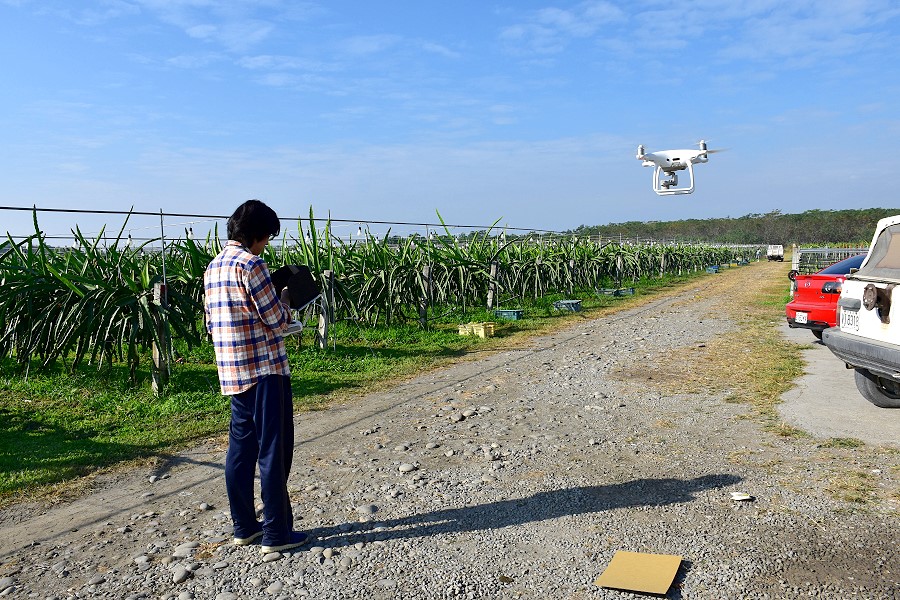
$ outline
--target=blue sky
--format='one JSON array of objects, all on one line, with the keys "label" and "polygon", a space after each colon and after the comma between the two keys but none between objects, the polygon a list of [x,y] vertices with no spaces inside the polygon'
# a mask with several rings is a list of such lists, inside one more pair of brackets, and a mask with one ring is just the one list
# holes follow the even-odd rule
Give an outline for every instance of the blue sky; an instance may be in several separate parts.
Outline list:
[{"label": "blue sky", "polygon": [[[245,198],[261,198],[286,217],[315,213],[352,220],[435,221],[435,209],[449,222],[564,230],[582,224],[734,216],[763,212],[900,206],[894,172],[900,121],[900,6],[895,1],[861,0],[628,1],[544,2],[330,0],[326,2],[179,0],[0,0],[0,132],[0,205],[211,213],[227,214]],[[688,196],[658,197],[651,191],[651,172],[633,158],[639,142],[651,150],[688,147],[701,137],[728,149],[696,169],[697,192]],[[89,231],[98,224],[88,217],[40,216],[47,233],[67,232],[76,221]],[[28,233],[30,215],[0,211],[0,230]]]}]

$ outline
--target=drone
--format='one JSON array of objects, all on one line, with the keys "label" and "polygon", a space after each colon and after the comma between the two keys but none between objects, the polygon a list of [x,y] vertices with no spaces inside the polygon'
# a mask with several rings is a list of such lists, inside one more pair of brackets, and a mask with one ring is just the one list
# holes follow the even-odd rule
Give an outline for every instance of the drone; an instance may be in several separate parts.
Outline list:
[{"label": "drone", "polygon": [[[709,154],[722,151],[708,149],[706,140],[701,140],[697,143],[699,150],[686,149],[668,150],[646,153],[643,145],[638,146],[636,158],[642,161],[642,167],[655,167],[653,178],[653,190],[659,195],[691,194],[694,190],[694,184],[693,165],[708,162]],[[678,172],[686,169],[688,173],[688,182],[686,186],[678,187]]]}]

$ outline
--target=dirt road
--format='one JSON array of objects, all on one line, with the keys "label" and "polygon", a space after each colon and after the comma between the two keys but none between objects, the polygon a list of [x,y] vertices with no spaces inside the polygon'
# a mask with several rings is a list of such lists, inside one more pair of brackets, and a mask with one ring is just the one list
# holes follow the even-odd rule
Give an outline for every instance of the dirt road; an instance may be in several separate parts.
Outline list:
[{"label": "dirt road", "polygon": [[[743,363],[752,351],[739,345],[748,334],[735,301],[763,278],[783,277],[780,266],[762,263],[707,277],[690,286],[613,315],[585,321],[524,346],[446,368],[322,412],[298,415],[295,463],[290,482],[298,526],[314,534],[315,544],[296,553],[262,557],[254,547],[232,547],[222,473],[224,448],[208,445],[160,462],[152,471],[126,473],[99,482],[96,491],[60,507],[17,506],[0,512],[0,595],[47,598],[430,598],[629,598],[633,595],[593,584],[617,550],[681,555],[684,560],[668,598],[900,598],[899,452],[876,445],[848,447],[829,439],[770,433],[747,404],[733,402]],[[733,371],[722,370],[722,341],[727,339]],[[729,492],[748,492],[754,500],[735,503]]]}]

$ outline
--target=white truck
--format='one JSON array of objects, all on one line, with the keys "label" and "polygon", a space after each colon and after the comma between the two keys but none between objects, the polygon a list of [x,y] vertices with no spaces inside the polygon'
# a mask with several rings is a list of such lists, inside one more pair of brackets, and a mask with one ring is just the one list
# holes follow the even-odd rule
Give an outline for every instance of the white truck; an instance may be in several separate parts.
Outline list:
[{"label": "white truck", "polygon": [[776,261],[783,262],[784,258],[784,250],[783,245],[776,245],[768,245],[767,250],[767,259],[770,261]]},{"label": "white truck", "polygon": [[900,282],[900,215],[879,220],[867,256],[857,272],[850,274],[844,281],[838,303],[838,327],[832,327],[823,332],[823,343],[850,368],[854,369],[857,388],[866,399],[881,408],[900,408],[900,293],[898,293],[898,307],[893,307],[893,293]]}]

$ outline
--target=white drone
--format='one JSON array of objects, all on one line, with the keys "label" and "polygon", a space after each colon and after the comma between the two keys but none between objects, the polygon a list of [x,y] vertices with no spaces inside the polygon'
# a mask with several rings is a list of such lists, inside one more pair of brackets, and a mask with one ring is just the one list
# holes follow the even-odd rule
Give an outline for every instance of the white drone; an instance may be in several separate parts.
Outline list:
[{"label": "white drone", "polygon": [[[696,150],[686,149],[669,150],[646,153],[643,145],[638,146],[636,158],[642,161],[642,167],[655,167],[653,178],[653,190],[659,195],[691,194],[694,190],[693,164],[708,163],[708,155],[722,150],[708,150],[706,141],[700,140],[697,144],[700,148]],[[687,169],[689,178],[688,185],[684,187],[678,187],[678,172]]]}]

